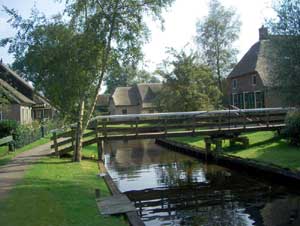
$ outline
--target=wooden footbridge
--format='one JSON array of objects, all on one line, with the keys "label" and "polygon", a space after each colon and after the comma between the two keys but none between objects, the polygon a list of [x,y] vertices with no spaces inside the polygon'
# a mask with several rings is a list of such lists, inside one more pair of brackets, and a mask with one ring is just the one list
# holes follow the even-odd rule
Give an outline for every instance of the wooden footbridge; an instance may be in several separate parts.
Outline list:
[{"label": "wooden footbridge", "polygon": [[[101,116],[96,117],[90,122],[89,130],[84,133],[84,138],[83,147],[93,144],[98,144],[98,155],[101,151],[103,141],[116,140],[143,139],[149,139],[169,137],[192,136],[196,136],[200,135],[212,137],[231,138],[237,138],[241,133],[255,131],[280,131],[285,125],[284,119],[289,109],[281,108],[267,108],[265,109],[229,110],[211,111],[167,113],[141,114],[123,115]],[[74,150],[75,140],[75,131],[74,125],[64,131],[62,130],[54,130],[52,138],[53,143],[52,147],[58,156]]]}]

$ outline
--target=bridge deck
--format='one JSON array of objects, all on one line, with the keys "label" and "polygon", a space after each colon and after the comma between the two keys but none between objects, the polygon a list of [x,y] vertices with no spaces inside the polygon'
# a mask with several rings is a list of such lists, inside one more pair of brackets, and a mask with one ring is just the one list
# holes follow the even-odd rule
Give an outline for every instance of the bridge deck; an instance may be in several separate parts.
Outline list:
[{"label": "bridge deck", "polygon": [[[287,109],[278,108],[280,109],[266,109],[237,111],[194,112],[179,114],[171,114],[171,113],[139,115],[113,116],[106,116],[98,117],[90,126],[91,131],[85,132],[84,137],[83,147],[106,140],[121,140],[144,139],[151,139],[167,137],[194,136],[210,136],[214,135],[221,136],[225,136],[229,134],[237,134],[256,131],[272,131],[282,129],[285,125],[284,120],[287,113]],[[75,128],[68,131],[60,133],[54,131],[52,139],[54,143],[51,147],[58,153],[65,153],[73,150],[74,144]],[[59,141],[60,138],[64,138],[63,141]]]}]

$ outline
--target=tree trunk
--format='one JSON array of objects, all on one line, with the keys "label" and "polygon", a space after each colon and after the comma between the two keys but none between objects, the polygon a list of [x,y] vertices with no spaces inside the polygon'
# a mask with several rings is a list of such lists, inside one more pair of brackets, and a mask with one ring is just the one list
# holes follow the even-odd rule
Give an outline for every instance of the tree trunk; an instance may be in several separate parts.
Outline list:
[{"label": "tree trunk", "polygon": [[79,110],[78,120],[76,129],[75,140],[75,148],[73,156],[73,161],[76,162],[80,162],[82,157],[82,151],[83,133],[83,123],[84,115],[85,103],[83,99],[80,103]]}]

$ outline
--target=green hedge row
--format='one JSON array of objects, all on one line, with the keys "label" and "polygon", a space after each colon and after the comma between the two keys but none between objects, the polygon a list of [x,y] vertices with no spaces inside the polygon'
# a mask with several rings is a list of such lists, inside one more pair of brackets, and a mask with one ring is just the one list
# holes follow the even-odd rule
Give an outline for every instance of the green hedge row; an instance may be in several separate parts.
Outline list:
[{"label": "green hedge row", "polygon": [[285,121],[286,121],[286,127],[284,131],[284,134],[291,144],[295,145],[300,146],[300,109],[293,111],[288,114]]},{"label": "green hedge row", "polygon": [[15,145],[18,148],[22,147],[35,141],[41,138],[46,135],[53,129],[58,128],[58,122],[49,120],[42,123],[36,122],[30,123],[32,124],[23,125],[13,120],[4,120],[0,121],[0,138],[5,137],[11,135],[14,137]]}]

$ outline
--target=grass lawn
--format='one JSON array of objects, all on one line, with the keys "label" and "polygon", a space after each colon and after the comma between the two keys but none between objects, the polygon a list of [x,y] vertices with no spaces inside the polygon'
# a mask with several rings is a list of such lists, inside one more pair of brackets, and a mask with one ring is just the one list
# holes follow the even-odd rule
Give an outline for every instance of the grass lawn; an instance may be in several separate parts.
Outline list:
[{"label": "grass lawn", "polygon": [[42,138],[36,141],[21,148],[15,150],[17,151],[13,152],[7,152],[8,148],[9,147],[5,146],[0,147],[0,166],[5,164],[7,163],[17,155],[21,153],[29,150],[33,148],[41,145],[50,142],[50,135],[49,135],[44,138]]},{"label": "grass lawn", "polygon": [[121,217],[106,217],[99,215],[95,200],[95,189],[100,188],[102,196],[108,196],[109,192],[103,179],[97,177],[98,169],[97,164],[93,161],[89,161],[85,160],[80,163],[73,163],[68,159],[58,159],[54,157],[46,157],[29,169],[25,176],[25,179],[13,189],[8,199],[4,203],[0,203],[0,225],[11,226],[70,226],[93,226],[97,225],[106,226],[117,226],[127,225],[126,221]]},{"label": "grass lawn", "polygon": [[[300,170],[300,148],[290,145],[283,139],[277,136],[274,132],[266,131],[268,132],[256,132],[244,134],[249,138],[250,143],[249,147],[245,149],[240,145],[236,145],[232,147],[229,147],[229,142],[227,141],[223,143],[224,151],[227,154],[243,158],[245,158],[263,162],[264,163],[269,163],[294,170]],[[171,138],[178,142],[186,143],[193,146],[204,148],[205,146],[204,142],[202,137],[182,137],[178,138]]]}]

